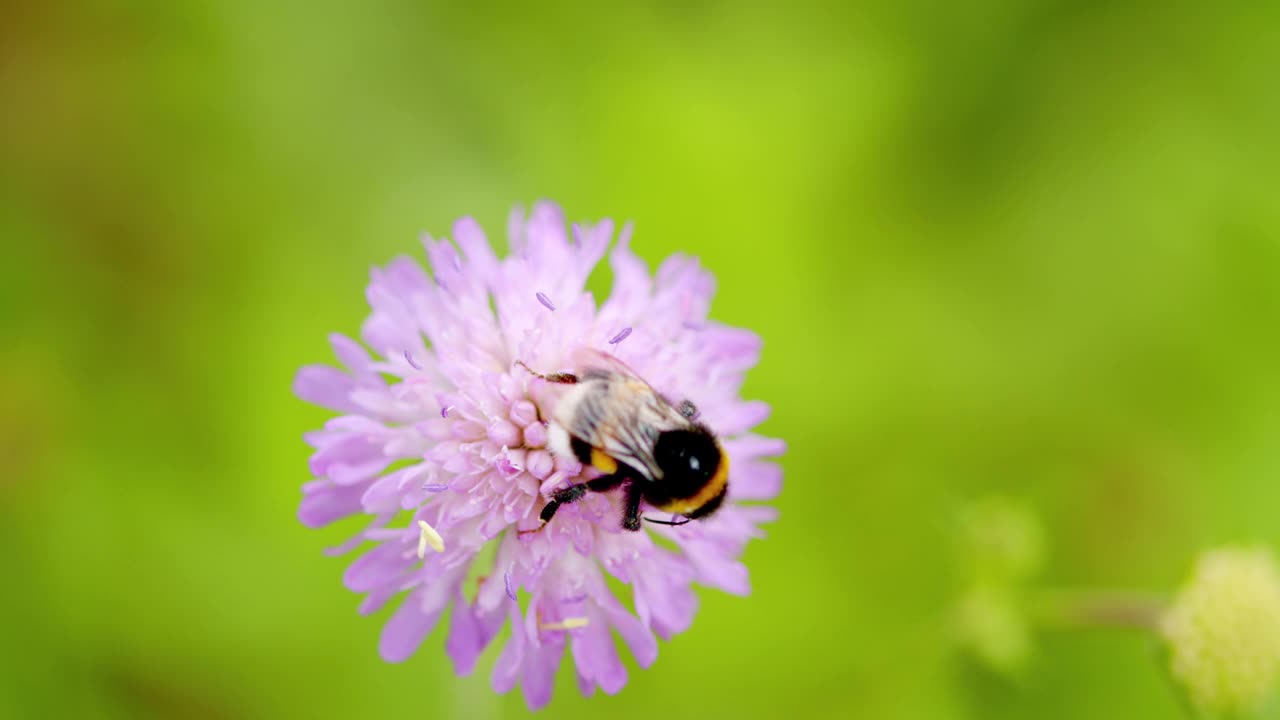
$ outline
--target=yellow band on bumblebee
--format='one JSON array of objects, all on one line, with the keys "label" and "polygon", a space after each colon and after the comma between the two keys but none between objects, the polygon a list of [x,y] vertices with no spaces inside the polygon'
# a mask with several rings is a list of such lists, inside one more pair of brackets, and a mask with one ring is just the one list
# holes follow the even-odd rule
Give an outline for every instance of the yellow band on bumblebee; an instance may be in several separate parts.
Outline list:
[{"label": "yellow band on bumblebee", "polygon": [[690,498],[676,499],[658,508],[663,511],[682,515],[690,513],[704,506],[721,494],[725,490],[729,468],[729,462],[728,457],[722,454],[720,464],[715,473],[708,481],[706,485],[694,496]]},{"label": "yellow band on bumblebee", "polygon": [[616,473],[618,467],[617,461],[608,455],[598,449],[593,448],[591,452],[591,465],[602,472],[608,474]]}]

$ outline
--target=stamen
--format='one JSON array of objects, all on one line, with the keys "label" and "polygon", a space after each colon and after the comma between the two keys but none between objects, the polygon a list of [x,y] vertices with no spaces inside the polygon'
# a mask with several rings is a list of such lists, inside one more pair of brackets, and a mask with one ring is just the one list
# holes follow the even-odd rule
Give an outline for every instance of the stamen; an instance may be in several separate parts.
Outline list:
[{"label": "stamen", "polygon": [[442,408],[440,412],[441,417],[447,419],[450,411],[451,411],[456,407],[453,405],[449,405]]},{"label": "stamen", "polygon": [[413,357],[407,349],[404,353],[404,358],[413,369],[418,370],[422,370],[423,368]]},{"label": "stamen", "polygon": [[615,345],[626,339],[632,332],[632,327],[626,327],[607,342]]},{"label": "stamen", "polygon": [[513,601],[517,601],[518,599],[516,593],[511,584],[511,574],[509,570],[504,573],[504,583],[507,596]]},{"label": "stamen", "polygon": [[537,300],[544,306],[550,310],[555,312],[556,308],[548,296],[541,292],[537,292],[536,295]]},{"label": "stamen", "polygon": [[445,484],[431,483],[422,485],[421,490],[425,492],[429,492],[433,493],[442,492],[449,489],[449,485]]},{"label": "stamen", "polygon": [[418,545],[417,554],[419,559],[424,559],[428,545],[438,553],[444,552],[445,548],[443,538],[433,527],[423,520],[419,520],[417,523],[420,529],[420,536]]},{"label": "stamen", "polygon": [[570,617],[557,622],[549,623],[542,623],[538,626],[544,630],[570,630],[585,627],[589,624],[589,619],[585,617]]}]

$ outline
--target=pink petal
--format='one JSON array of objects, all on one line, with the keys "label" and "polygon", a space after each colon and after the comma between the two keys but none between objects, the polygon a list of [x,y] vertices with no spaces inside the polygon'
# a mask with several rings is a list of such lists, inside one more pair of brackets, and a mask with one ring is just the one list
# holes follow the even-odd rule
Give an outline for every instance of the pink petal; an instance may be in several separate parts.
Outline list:
[{"label": "pink petal", "polygon": [[656,639],[650,630],[634,616],[621,607],[610,593],[609,599],[613,602],[606,602],[604,608],[609,621],[622,637],[627,644],[640,667],[647,668],[657,659],[658,648]]},{"label": "pink petal", "polygon": [[382,629],[379,645],[379,655],[388,662],[401,662],[411,657],[434,627],[442,614],[442,610],[423,612],[420,601],[424,591],[420,590],[408,596]]},{"label": "pink petal", "polygon": [[585,627],[572,632],[571,651],[579,676],[587,681],[593,682],[609,694],[615,694],[623,688],[627,681],[627,672],[617,654],[608,625],[601,622],[600,613],[593,613],[592,622]]},{"label": "pink petal", "polygon": [[359,408],[348,398],[355,385],[353,378],[339,369],[324,365],[310,365],[300,369],[294,379],[293,388],[294,394],[304,401],[339,412],[348,413],[359,412]]},{"label": "pink petal", "polygon": [[767,500],[776,497],[781,490],[783,475],[782,469],[777,463],[750,461],[743,463],[732,463],[727,496],[734,500]]},{"label": "pink petal", "polygon": [[357,381],[363,381],[377,378],[376,372],[370,368],[371,359],[367,350],[356,341],[339,333],[333,333],[328,337],[335,354],[342,363],[355,374]]},{"label": "pink petal", "polygon": [[[406,557],[406,545],[394,542],[385,542],[361,556],[346,569],[343,578],[344,585],[353,592],[367,592],[388,584],[396,583],[405,572],[415,563],[416,559],[410,554]],[[407,536],[414,533],[410,530],[406,530]]]},{"label": "pink petal", "polygon": [[446,651],[454,663],[456,673],[461,676],[467,676],[472,672],[480,655],[491,641],[506,618],[505,608],[499,608],[486,613],[468,604],[459,596],[454,604],[449,637],[446,642]]},{"label": "pink petal", "polygon": [[360,499],[368,485],[337,486],[325,479],[304,487],[304,496],[299,506],[298,517],[303,524],[312,528],[322,527],[334,521],[357,513],[361,511]]},{"label": "pink petal", "polygon": [[510,638],[503,648],[494,666],[491,681],[494,692],[505,693],[514,688],[519,678],[528,642],[526,637],[523,620],[518,607],[513,603],[509,609],[510,623],[512,630]]},{"label": "pink petal", "polygon": [[536,710],[545,706],[551,699],[556,671],[558,670],[564,651],[564,640],[543,643],[540,647],[531,648],[524,664],[522,683],[522,693],[530,710]]},{"label": "pink petal", "polygon": [[498,261],[483,231],[477,222],[469,217],[464,217],[456,222],[453,227],[453,238],[465,255],[469,263],[474,265],[476,274],[490,287],[497,283],[498,275]]}]

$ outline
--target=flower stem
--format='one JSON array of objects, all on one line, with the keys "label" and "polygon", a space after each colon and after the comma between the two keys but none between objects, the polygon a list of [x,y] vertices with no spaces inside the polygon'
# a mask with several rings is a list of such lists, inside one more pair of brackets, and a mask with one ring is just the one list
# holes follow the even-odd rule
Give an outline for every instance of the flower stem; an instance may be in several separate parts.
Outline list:
[{"label": "flower stem", "polygon": [[1032,614],[1036,623],[1047,628],[1065,630],[1085,628],[1120,629],[1133,629],[1145,631],[1158,631],[1160,619],[1169,603],[1164,595],[1127,591],[1087,590],[1082,591],[1047,591],[1036,597],[1032,604]]}]

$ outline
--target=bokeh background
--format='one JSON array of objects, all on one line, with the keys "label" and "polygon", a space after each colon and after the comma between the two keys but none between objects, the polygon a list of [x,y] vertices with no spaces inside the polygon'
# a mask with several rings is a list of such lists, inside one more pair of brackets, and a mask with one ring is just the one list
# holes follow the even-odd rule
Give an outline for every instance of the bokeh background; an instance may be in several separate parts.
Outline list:
[{"label": "bokeh background", "polygon": [[1106,587],[1168,593],[1182,580],[1197,549],[1215,543],[1280,541],[1280,6],[1273,3],[903,3],[839,4],[657,3],[605,10],[593,2],[446,6],[429,3],[15,1],[0,8],[0,559],[0,716],[18,718],[524,717],[522,698],[489,692],[490,652],[475,677],[454,678],[437,633],[409,663],[388,666],[375,656],[381,616],[362,618],[339,580],[345,561],[320,554],[354,526],[307,531],[294,518],[308,453],[299,436],[327,418],[288,391],[297,366],[330,360],[326,333],[359,329],[368,266],[417,249],[419,232],[446,233],[456,216],[473,214],[500,239],[510,207],[550,196],[574,219],[635,219],[637,250],[653,263],[675,250],[698,254],[719,278],[714,317],[758,330],[767,349],[746,390],[775,407],[764,431],[789,440],[781,519],[747,554],[755,591],[747,600],[704,591],[699,618],[617,697],[580,698],[566,672],[545,717],[1169,718],[1180,712],[1149,637],[1129,631],[1043,632],[1018,672],[994,673],[955,647],[952,606],[966,582],[957,550],[957,508],[993,493],[1029,507],[1044,526],[1043,588]]}]

